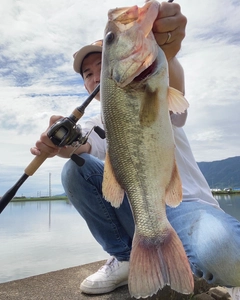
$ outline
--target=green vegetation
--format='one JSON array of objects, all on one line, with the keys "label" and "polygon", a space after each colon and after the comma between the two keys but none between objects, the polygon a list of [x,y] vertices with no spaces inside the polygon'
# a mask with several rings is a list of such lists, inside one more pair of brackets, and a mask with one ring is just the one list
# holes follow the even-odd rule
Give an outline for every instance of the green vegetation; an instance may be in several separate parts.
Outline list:
[{"label": "green vegetation", "polygon": [[[23,201],[46,201],[63,200],[68,200],[67,196],[64,196],[60,195],[62,196],[42,197],[24,197],[26,196],[19,197],[15,197],[11,200],[12,202]],[[236,194],[240,194],[240,190],[225,189],[223,190],[217,189],[213,189],[212,192],[213,195]]]},{"label": "green vegetation", "polygon": [[240,194],[240,190],[235,190],[227,189],[225,190],[212,190],[212,194],[215,195],[220,195],[229,194],[227,195],[232,194]]},{"label": "green vegetation", "polygon": [[20,197],[15,197],[11,200],[12,202],[23,201],[42,201],[63,200],[68,200],[67,196],[60,196],[44,197],[28,197],[28,198],[24,196]]}]

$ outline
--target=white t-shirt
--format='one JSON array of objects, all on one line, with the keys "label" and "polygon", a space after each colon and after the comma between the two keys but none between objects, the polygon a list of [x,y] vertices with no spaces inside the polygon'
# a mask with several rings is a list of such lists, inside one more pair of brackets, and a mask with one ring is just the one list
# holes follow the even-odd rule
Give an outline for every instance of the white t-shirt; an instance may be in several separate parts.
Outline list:
[{"label": "white t-shirt", "polygon": [[214,198],[212,194],[208,184],[205,178],[199,168],[195,160],[185,133],[182,127],[173,126],[173,130],[175,141],[175,154],[176,160],[180,175],[182,183],[183,193],[183,200],[186,201],[190,200],[206,202],[215,206],[219,207],[218,201]]},{"label": "white t-shirt", "polygon": [[[217,200],[213,197],[207,182],[204,177],[199,168],[193,156],[188,140],[182,127],[178,127],[173,125],[173,130],[175,141],[175,150],[176,160],[178,167],[182,183],[183,193],[183,201],[196,201],[205,202],[212,205],[219,207]],[[92,131],[92,132],[89,136],[88,141],[91,146],[91,154],[101,160],[105,160],[106,150],[106,139],[101,139],[96,132]],[[101,114],[89,119],[85,124],[85,125],[82,129],[84,133],[89,132],[94,126],[98,126],[103,129],[103,125],[101,119]],[[172,123],[178,123],[174,122],[172,119]]]}]

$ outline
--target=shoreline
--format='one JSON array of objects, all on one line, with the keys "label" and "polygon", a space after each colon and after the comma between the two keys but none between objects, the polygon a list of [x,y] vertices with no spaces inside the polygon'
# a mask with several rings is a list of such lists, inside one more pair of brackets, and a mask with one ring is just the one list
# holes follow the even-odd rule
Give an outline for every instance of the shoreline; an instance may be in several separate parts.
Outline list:
[{"label": "shoreline", "polygon": [[[60,200],[69,202],[69,200],[67,196],[54,196],[48,197],[50,196],[36,197],[28,197],[23,196],[19,197],[15,197],[10,201],[13,202],[17,202],[34,201],[51,201]],[[213,196],[216,195],[238,195],[240,194],[240,190],[235,190],[227,191],[221,190],[219,191],[212,191]],[[0,198],[1,200],[1,196]]]},{"label": "shoreline", "polygon": [[[67,196],[55,196],[47,197],[49,196],[43,197],[26,197],[22,196],[24,197],[14,197],[11,201],[11,202],[26,201],[47,201],[60,200],[64,200],[69,201]],[[240,194],[240,191],[238,190],[226,191],[220,190],[222,191],[212,191],[212,194],[215,195],[231,195]],[[1,196],[0,198],[1,200]]]},{"label": "shoreline", "polygon": [[[120,287],[113,291],[102,295],[88,295],[81,292],[79,288],[80,282],[88,276],[94,273],[102,266],[105,261],[97,261],[92,263],[69,268],[20,279],[3,283],[0,284],[0,299],[11,300],[36,300],[40,299],[49,300],[61,300],[65,299],[78,300],[86,300],[90,299],[99,300],[133,300],[130,295],[127,285]],[[192,300],[194,295],[198,295],[196,299],[201,300],[207,299],[212,300],[216,300],[225,299],[222,294],[218,297],[211,297],[210,289],[216,287],[216,285],[209,285],[205,280],[194,277],[194,290],[193,294],[185,295],[178,293],[167,286],[157,292],[158,293],[146,299],[155,300],[163,299],[182,300]]]},{"label": "shoreline", "polygon": [[54,196],[50,197],[46,196],[47,197],[15,197],[10,201],[12,202],[16,202],[33,201],[49,201],[60,200],[64,200],[68,202],[69,202],[68,197],[66,196]]},{"label": "shoreline", "polygon": [[231,195],[240,194],[240,190],[225,191],[221,190],[222,191],[212,191],[212,194],[215,195]]}]

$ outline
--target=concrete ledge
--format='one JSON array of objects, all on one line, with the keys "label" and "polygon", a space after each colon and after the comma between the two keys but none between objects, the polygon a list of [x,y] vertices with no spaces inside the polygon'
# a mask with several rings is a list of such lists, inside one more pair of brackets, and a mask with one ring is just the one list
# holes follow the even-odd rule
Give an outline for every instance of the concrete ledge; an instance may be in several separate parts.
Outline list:
[{"label": "concrete ledge", "polygon": [[[53,272],[18,280],[0,284],[0,299],[3,300],[81,300],[87,300],[91,299],[98,300],[128,300],[132,299],[129,294],[127,286],[121,287],[110,293],[102,295],[86,295],[82,293],[79,288],[80,282],[90,275],[98,270],[106,261],[99,261],[94,263],[93,263],[71,268]],[[173,291],[167,286],[161,291],[159,291],[157,295],[146,299],[156,300],[160,299],[173,300],[186,300],[191,299],[191,295],[183,295]],[[204,280],[195,279],[195,286],[194,295],[208,291],[212,286],[208,285]]]}]

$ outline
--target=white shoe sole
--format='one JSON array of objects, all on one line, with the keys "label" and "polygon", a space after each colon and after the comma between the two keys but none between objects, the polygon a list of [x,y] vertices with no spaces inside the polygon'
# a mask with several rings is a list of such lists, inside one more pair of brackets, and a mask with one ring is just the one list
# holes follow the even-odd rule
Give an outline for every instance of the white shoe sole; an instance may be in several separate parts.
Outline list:
[{"label": "white shoe sole", "polygon": [[103,294],[108,293],[115,290],[116,289],[120,287],[128,284],[128,282],[127,280],[122,282],[117,285],[108,286],[102,287],[95,287],[97,288],[86,286],[85,287],[84,282],[80,285],[80,289],[83,293],[88,294]]}]

